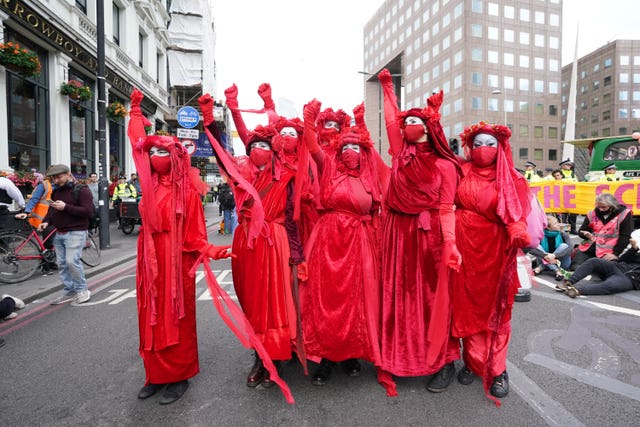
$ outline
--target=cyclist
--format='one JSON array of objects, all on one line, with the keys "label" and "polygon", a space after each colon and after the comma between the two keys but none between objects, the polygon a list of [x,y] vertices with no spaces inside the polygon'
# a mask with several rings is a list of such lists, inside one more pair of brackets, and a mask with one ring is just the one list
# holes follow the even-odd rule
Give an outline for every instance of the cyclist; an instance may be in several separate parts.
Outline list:
[{"label": "cyclist", "polygon": [[[79,186],[71,174],[68,166],[59,164],[49,166],[46,175],[53,181],[52,200],[48,214],[38,228],[39,232],[43,230],[50,224],[56,227],[58,231],[53,240],[61,280],[64,285],[63,294],[51,303],[54,305],[74,301],[79,304],[89,301],[90,295],[87,285],[81,258],[83,248],[86,242],[89,219],[93,216],[94,210],[91,192],[87,186]],[[73,190],[77,185],[79,190]]]}]

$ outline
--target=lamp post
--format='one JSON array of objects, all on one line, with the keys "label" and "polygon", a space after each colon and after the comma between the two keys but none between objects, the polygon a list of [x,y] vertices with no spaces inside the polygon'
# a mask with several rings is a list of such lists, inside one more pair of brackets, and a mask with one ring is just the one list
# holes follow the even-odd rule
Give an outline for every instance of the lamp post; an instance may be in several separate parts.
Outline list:
[{"label": "lamp post", "polygon": [[[383,116],[383,101],[381,85],[380,85],[379,80],[377,85],[378,99],[378,151],[381,156],[382,154],[382,138]],[[369,72],[363,71],[358,71],[358,73],[368,76],[373,76],[378,80],[377,75]],[[402,76],[402,74],[391,74],[392,79],[394,77]]]},{"label": "lamp post", "polygon": [[504,125],[507,126],[507,119],[506,100],[506,94],[504,91],[500,90],[494,90],[491,92],[493,95],[497,95],[502,94],[504,117]]}]

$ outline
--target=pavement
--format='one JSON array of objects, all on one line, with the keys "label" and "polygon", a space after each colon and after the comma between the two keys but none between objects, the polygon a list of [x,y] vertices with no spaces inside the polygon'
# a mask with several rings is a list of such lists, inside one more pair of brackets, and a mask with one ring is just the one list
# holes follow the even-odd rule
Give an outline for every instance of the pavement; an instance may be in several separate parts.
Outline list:
[{"label": "pavement", "polygon": [[[94,267],[84,266],[86,276],[89,286],[91,285],[91,278],[120,265],[135,259],[137,255],[137,240],[139,232],[139,225],[135,226],[134,231],[128,235],[117,229],[117,223],[110,223],[110,244],[108,248],[101,250],[101,263]],[[62,290],[63,286],[60,282],[58,272],[48,276],[42,276],[39,270],[30,279],[16,284],[6,284],[0,283],[0,294],[7,294],[21,299],[27,304]],[[208,233],[219,227],[220,220],[218,203],[207,203],[204,208],[207,229]],[[99,244],[99,237],[95,236],[96,244]]]}]

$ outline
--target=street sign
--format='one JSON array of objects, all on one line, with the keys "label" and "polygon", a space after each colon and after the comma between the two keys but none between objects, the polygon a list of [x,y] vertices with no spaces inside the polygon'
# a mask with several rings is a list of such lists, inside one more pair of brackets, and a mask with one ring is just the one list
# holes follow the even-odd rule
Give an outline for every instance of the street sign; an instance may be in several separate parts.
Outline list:
[{"label": "street sign", "polygon": [[194,107],[186,106],[179,109],[177,113],[177,120],[180,126],[184,128],[192,129],[198,125],[200,119],[198,111]]},{"label": "street sign", "polygon": [[196,129],[190,129],[178,128],[177,131],[177,137],[180,138],[197,140],[199,137],[199,131]]}]

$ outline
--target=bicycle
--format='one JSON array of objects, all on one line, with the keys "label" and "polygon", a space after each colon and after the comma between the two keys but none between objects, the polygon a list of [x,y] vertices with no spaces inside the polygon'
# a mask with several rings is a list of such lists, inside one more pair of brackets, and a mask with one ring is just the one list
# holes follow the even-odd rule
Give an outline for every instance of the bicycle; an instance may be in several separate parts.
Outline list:
[{"label": "bicycle", "polygon": [[[54,227],[42,239],[35,228],[31,228],[30,233],[26,234],[20,230],[0,232],[0,283],[17,283],[28,279],[45,263],[54,263],[56,259],[55,249],[47,249],[44,245],[57,231]],[[93,267],[98,265],[101,261],[101,253],[92,236],[88,235],[83,249],[81,260],[86,266]]]}]

